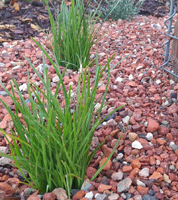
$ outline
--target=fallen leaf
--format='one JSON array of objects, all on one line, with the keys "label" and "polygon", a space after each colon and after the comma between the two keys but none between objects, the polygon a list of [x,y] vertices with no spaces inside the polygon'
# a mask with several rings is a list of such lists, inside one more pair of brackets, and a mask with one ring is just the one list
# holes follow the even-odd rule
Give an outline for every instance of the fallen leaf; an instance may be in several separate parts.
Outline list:
[{"label": "fallen leaf", "polygon": [[10,3],[10,5],[12,5],[18,0],[12,0]]},{"label": "fallen leaf", "polygon": [[17,27],[14,25],[4,24],[6,25],[0,25],[0,29],[15,29]]},{"label": "fallen leaf", "polygon": [[0,38],[0,43],[7,42],[8,42],[8,40],[3,38]]},{"label": "fallen leaf", "polygon": [[33,24],[31,24],[31,28],[37,31],[38,30],[39,30],[38,26],[37,26]]},{"label": "fallen leaf", "polygon": [[27,22],[25,21],[29,22],[27,21],[31,22],[33,20],[29,18],[24,18],[26,19],[23,18],[19,20],[23,21],[21,22]]},{"label": "fallen leaf", "polygon": [[65,1],[65,3],[68,7],[69,6],[73,3],[71,2],[69,2]]},{"label": "fallen leaf", "polygon": [[49,18],[42,15],[40,13],[39,16],[41,19],[45,19],[45,20]]},{"label": "fallen leaf", "polygon": [[14,3],[13,8],[17,11],[19,11],[20,8],[18,3]]}]

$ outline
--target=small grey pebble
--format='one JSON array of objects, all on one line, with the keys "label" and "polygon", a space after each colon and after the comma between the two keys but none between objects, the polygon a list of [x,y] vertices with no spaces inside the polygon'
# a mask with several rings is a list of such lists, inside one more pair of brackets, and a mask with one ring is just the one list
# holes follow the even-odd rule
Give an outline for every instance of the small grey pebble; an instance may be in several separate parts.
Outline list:
[{"label": "small grey pebble", "polygon": [[169,100],[170,105],[171,104],[173,104],[173,101],[171,97]]},{"label": "small grey pebble", "polygon": [[171,147],[175,152],[178,148],[178,145],[174,144],[175,143],[170,143],[169,147]]},{"label": "small grey pebble", "polygon": [[87,183],[82,190],[87,191],[89,191],[89,188],[93,185],[91,183]]},{"label": "small grey pebble", "polygon": [[28,99],[25,100],[26,103],[30,103],[30,100]]},{"label": "small grey pebble", "polygon": [[9,176],[14,177],[14,173],[15,172],[11,171],[9,172]]},{"label": "small grey pebble", "polygon": [[0,62],[0,67],[4,68],[5,66],[5,64]]},{"label": "small grey pebble", "polygon": [[152,189],[150,189],[148,193],[149,195],[153,196],[156,192]]},{"label": "small grey pebble", "polygon": [[103,176],[101,183],[107,185],[108,185],[108,181],[106,180],[109,179],[105,176]]},{"label": "small grey pebble", "polygon": [[140,138],[147,139],[145,134],[139,133],[141,134],[138,134],[139,139]]},{"label": "small grey pebble", "polygon": [[105,121],[109,121],[111,119],[115,119],[115,113],[111,114],[110,116],[105,119]]},{"label": "small grey pebble", "polygon": [[78,189],[71,189],[70,194],[71,194],[71,198],[80,190]]},{"label": "small grey pebble", "polygon": [[171,93],[170,96],[170,98],[173,98],[177,99],[177,94],[175,93]]},{"label": "small grey pebble", "polygon": [[8,93],[5,91],[0,91],[0,95],[4,96],[4,97],[8,96]]},{"label": "small grey pebble", "polygon": [[107,199],[107,195],[105,194],[99,194],[94,198],[97,200],[103,200]]},{"label": "small grey pebble", "polygon": [[[24,177],[20,171],[21,170],[17,170],[17,175],[18,173],[19,178],[24,179]],[[26,170],[22,169],[21,169],[25,176],[28,177],[28,172]]]},{"label": "small grey pebble", "polygon": [[156,197],[148,195],[144,195],[142,199],[143,200],[158,200]]},{"label": "small grey pebble", "polygon": [[126,196],[126,200],[130,199],[131,198],[131,194],[127,193],[125,194]]},{"label": "small grey pebble", "polygon": [[174,103],[177,103],[177,99],[173,98],[172,99]]},{"label": "small grey pebble", "polygon": [[174,165],[170,165],[169,168],[170,170],[174,171],[175,170],[175,166]]}]

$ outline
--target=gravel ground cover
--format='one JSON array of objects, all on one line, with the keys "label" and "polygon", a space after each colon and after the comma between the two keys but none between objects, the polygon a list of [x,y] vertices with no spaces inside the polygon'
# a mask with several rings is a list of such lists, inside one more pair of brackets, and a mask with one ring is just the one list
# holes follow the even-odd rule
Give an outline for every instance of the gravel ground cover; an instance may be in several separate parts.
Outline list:
[{"label": "gravel ground cover", "polygon": [[[107,107],[102,112],[102,118],[114,108],[124,104],[126,105],[123,109],[114,114],[102,124],[98,128],[94,134],[91,150],[95,148],[108,135],[117,130],[116,134],[109,138],[99,151],[96,154],[86,172],[86,180],[81,190],[72,190],[72,198],[86,200],[90,199],[103,200],[121,200],[125,199],[130,200],[154,200],[158,199],[165,200],[171,200],[178,199],[178,108],[177,98],[178,90],[178,84],[169,78],[167,74],[163,74],[159,67],[163,62],[163,52],[160,45],[166,40],[165,33],[166,29],[163,23],[166,18],[158,18],[151,16],[136,16],[132,22],[121,21],[115,22],[105,22],[101,30],[101,34],[105,33],[98,45],[98,51],[101,65],[104,65],[107,61],[106,56],[112,56],[115,52],[116,55],[111,66],[117,63],[120,59],[129,56],[111,72],[110,87],[107,97]],[[10,82],[12,77],[19,83],[21,91],[28,104],[27,84],[27,67],[28,67],[31,81],[38,85],[42,84],[33,71],[22,56],[29,58],[39,72],[42,70],[42,55],[40,50],[30,39],[6,42],[0,50],[0,79],[10,91]],[[11,160],[1,157],[0,160],[0,197],[10,199],[18,199],[39,200],[42,196],[37,192],[30,196],[31,190],[28,186],[20,184],[18,180],[23,180],[21,173],[14,167],[10,166]],[[9,115],[2,105],[0,105],[0,127],[9,133],[10,128],[13,124]],[[123,133],[117,150],[96,179],[89,183],[89,179],[95,174],[97,168],[102,165],[112,151],[121,132]],[[72,86],[72,90],[76,89],[78,77],[78,73],[68,69],[64,77],[64,82],[67,87]],[[63,200],[67,199],[65,191],[59,188],[50,193],[47,193],[42,198],[46,200],[53,199]],[[2,133],[0,133],[0,152],[10,154],[8,143],[5,139]],[[48,71],[51,76],[51,90],[53,91],[57,85],[58,79],[51,66]],[[0,97],[14,110],[14,105],[10,98],[2,88],[0,90]],[[45,44],[47,43],[46,37],[41,33],[35,39]],[[105,90],[105,81],[99,87],[98,99]],[[94,59],[97,48],[94,46],[91,51],[91,59]],[[89,69],[92,78],[95,73],[95,66]],[[64,102],[63,96],[59,94],[62,107]],[[45,63],[49,65],[48,59]],[[123,130],[127,127],[126,131]]]}]

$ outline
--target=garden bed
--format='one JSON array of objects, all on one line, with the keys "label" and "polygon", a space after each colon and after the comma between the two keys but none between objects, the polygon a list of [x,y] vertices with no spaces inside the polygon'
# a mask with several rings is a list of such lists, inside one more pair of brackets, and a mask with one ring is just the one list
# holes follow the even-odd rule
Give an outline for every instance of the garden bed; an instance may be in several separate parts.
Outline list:
[{"label": "garden bed", "polygon": [[[127,56],[126,58],[111,71],[111,78],[109,84],[109,90],[106,96],[107,107],[101,112],[101,118],[103,118],[112,110],[118,106],[125,105],[122,109],[114,114],[97,128],[92,141],[91,150],[95,149],[107,136],[116,131],[114,135],[108,138],[104,145],[97,152],[86,171],[85,184],[82,190],[71,190],[72,198],[85,200],[89,199],[130,200],[154,200],[158,199],[171,200],[178,199],[178,102],[178,84],[169,78],[167,74],[163,74],[159,67],[163,62],[163,52],[161,46],[166,39],[165,33],[166,29],[163,23],[166,17],[159,18],[152,16],[147,16],[137,15],[131,23],[124,20],[120,20],[116,22],[105,22],[99,34],[104,36],[100,39],[97,50],[96,46],[91,49],[91,58],[93,60],[98,49],[99,62],[103,67],[107,62],[107,54],[110,58],[114,53],[116,54],[111,64],[111,68],[122,59]],[[21,92],[27,103],[29,102],[29,98],[26,85],[28,76],[27,69],[28,68],[31,81],[42,88],[42,83],[24,58],[24,56],[29,59],[33,63],[35,68],[40,72],[42,61],[42,55],[41,51],[31,39],[26,38],[23,40],[14,40],[3,43],[0,53],[0,77],[6,88],[11,91],[10,83],[13,77],[21,87]],[[0,194],[13,199],[20,194],[21,198],[30,200],[34,199],[39,200],[42,196],[37,192],[30,196],[34,191],[25,185],[18,182],[23,180],[23,176],[15,167],[10,166],[11,160],[0,157]],[[7,111],[1,103],[0,108],[0,127],[8,133],[11,132],[10,128],[13,124]],[[78,83],[78,73],[71,70],[66,70],[63,80],[67,90],[71,84],[71,88],[74,92]],[[121,132],[123,132],[118,148],[97,177],[91,182],[88,181],[111,153]],[[68,199],[64,190],[60,189],[44,195],[43,199]],[[49,69],[51,90],[53,93],[57,86],[58,79],[52,65]],[[8,154],[11,152],[7,140],[1,132],[0,143],[0,152]],[[14,111],[14,103],[1,86],[0,93],[0,98]],[[107,82],[103,81],[101,85],[99,85],[96,100],[105,92]],[[42,44],[48,44],[45,34],[41,33],[34,38]],[[92,79],[96,73],[95,65],[88,70]],[[59,93],[61,106],[65,106],[63,92]],[[49,61],[45,58],[45,63],[50,65]],[[61,67],[62,72],[65,69]]]}]

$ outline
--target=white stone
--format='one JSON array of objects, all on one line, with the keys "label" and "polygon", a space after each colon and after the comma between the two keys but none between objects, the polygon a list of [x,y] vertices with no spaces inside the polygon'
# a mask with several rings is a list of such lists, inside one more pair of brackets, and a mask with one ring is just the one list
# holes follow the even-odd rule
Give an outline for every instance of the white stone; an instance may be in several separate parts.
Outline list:
[{"label": "white stone", "polygon": [[2,54],[4,54],[8,51],[4,50],[3,49]]},{"label": "white stone", "polygon": [[117,200],[119,197],[120,196],[116,193],[109,195],[108,198],[110,200]]},{"label": "white stone", "polygon": [[138,179],[137,180],[136,182],[138,186],[146,187],[146,186],[143,182]]},{"label": "white stone", "polygon": [[8,42],[3,42],[3,46],[6,47],[8,44]]},{"label": "white stone", "polygon": [[167,125],[169,124],[169,122],[165,120],[161,122],[162,124]]},{"label": "white stone", "polygon": [[74,84],[75,83],[71,82],[70,81],[69,86],[73,86]]},{"label": "white stone", "polygon": [[98,87],[100,87],[106,84],[100,82],[98,85]]},{"label": "white stone", "polygon": [[170,83],[170,85],[176,84],[175,83],[171,78]]},{"label": "white stone", "polygon": [[132,148],[138,149],[142,149],[143,147],[139,141],[135,140],[132,144]]},{"label": "white stone", "polygon": [[[107,109],[107,105],[105,106],[103,106],[102,111],[106,111]],[[108,112],[108,114],[109,114],[109,113]]]},{"label": "white stone", "polygon": [[99,104],[98,102],[94,107],[94,112],[97,112],[101,106],[100,102]]},{"label": "white stone", "polygon": [[168,183],[171,183],[171,181],[168,175],[164,174],[163,177],[164,177],[164,181]]},{"label": "white stone", "polygon": [[115,107],[111,107],[108,109],[108,113],[110,113],[115,110]]},{"label": "white stone", "polygon": [[127,192],[129,189],[132,183],[132,180],[129,178],[125,178],[125,179],[119,182],[117,186],[117,192],[119,193],[123,192]]},{"label": "white stone", "polygon": [[151,146],[152,146],[154,145],[150,142],[147,143]]},{"label": "white stone", "polygon": [[102,122],[104,123],[101,125],[106,126],[106,122]]},{"label": "white stone", "polygon": [[122,119],[123,123],[124,123],[128,124],[130,119],[130,118],[131,117],[127,116],[123,118]]},{"label": "white stone", "polygon": [[153,134],[149,132],[148,134],[147,132],[146,138],[147,140],[151,141],[152,137],[153,139]]},{"label": "white stone", "polygon": [[1,157],[0,160],[0,165],[3,166],[11,163],[13,161],[10,159],[5,157]]},{"label": "white stone", "polygon": [[25,82],[24,84],[23,84],[19,86],[19,89],[22,93],[22,90],[24,92],[28,90],[27,85]]},{"label": "white stone", "polygon": [[161,162],[158,160],[156,160],[156,165],[160,165]]},{"label": "white stone", "polygon": [[113,119],[111,119],[106,122],[106,126],[116,126],[117,124],[117,122]]},{"label": "white stone", "polygon": [[41,64],[37,66],[40,73],[43,73],[44,69],[44,68],[48,68],[49,70],[50,66],[46,64]]},{"label": "white stone", "polygon": [[156,24],[151,24],[151,26],[153,29],[157,29],[161,30],[162,28],[160,24],[158,23]]},{"label": "white stone", "polygon": [[139,176],[144,177],[148,177],[149,175],[149,168],[145,168],[147,167],[143,168],[141,171],[140,169]]},{"label": "white stone", "polygon": [[135,69],[138,70],[143,68],[143,66],[139,66]]},{"label": "white stone", "polygon": [[93,200],[92,199],[94,195],[92,191],[91,191],[85,195],[85,198],[88,198],[89,200]]},{"label": "white stone", "polygon": [[54,83],[58,83],[59,82],[59,78],[57,74],[55,77],[54,76],[52,80]]},{"label": "white stone", "polygon": [[121,196],[123,199],[127,199],[127,196],[123,193],[122,192]]},{"label": "white stone", "polygon": [[13,45],[17,45],[17,43],[19,42],[15,41],[11,44]]},{"label": "white stone", "polygon": [[164,194],[163,193],[165,192],[161,189],[160,188],[160,193]]},{"label": "white stone", "polygon": [[[71,96],[71,98],[76,97],[76,93],[71,90],[70,96],[71,94],[70,98]],[[69,91],[66,93],[69,94]]]},{"label": "white stone", "polygon": [[102,52],[98,54],[98,58],[100,58],[106,55],[104,52]]},{"label": "white stone", "polygon": [[144,122],[144,126],[147,127],[148,126],[148,122],[146,122],[148,121]]},{"label": "white stone", "polygon": [[134,80],[134,78],[132,74],[129,75],[129,79],[130,81]]},{"label": "white stone", "polygon": [[143,73],[141,73],[137,76],[139,77],[143,76]]},{"label": "white stone", "polygon": [[119,153],[116,158],[116,160],[121,160],[122,159],[124,155],[121,153]]},{"label": "white stone", "polygon": [[162,104],[163,107],[168,107],[170,104],[168,100],[167,100],[163,103]]},{"label": "white stone", "polygon": [[119,86],[113,85],[113,89],[116,90],[118,87]]},{"label": "white stone", "polygon": [[142,196],[140,195],[136,195],[132,198],[135,200],[142,200]]},{"label": "white stone", "polygon": [[93,59],[95,58],[95,54],[91,54],[90,58]]},{"label": "white stone", "polygon": [[122,82],[123,80],[123,78],[119,77],[117,77],[115,81],[116,82]]},{"label": "white stone", "polygon": [[175,143],[174,142],[170,142],[170,145],[168,146],[175,145]]},{"label": "white stone", "polygon": [[0,146],[0,153],[2,153],[7,154],[8,152],[8,148],[3,146]]},{"label": "white stone", "polygon": [[12,68],[12,70],[16,70],[21,68],[21,66],[19,65],[16,66]]},{"label": "white stone", "polygon": [[10,63],[15,67],[16,66],[20,65],[24,65],[24,63],[20,61],[18,62],[11,61]]},{"label": "white stone", "polygon": [[36,86],[40,86],[40,82],[36,81],[35,84]]},{"label": "white stone", "polygon": [[111,178],[115,181],[118,181],[123,179],[123,174],[124,176],[123,172],[117,172],[113,174],[112,174]]},{"label": "white stone", "polygon": [[100,195],[100,193],[96,193],[94,196],[95,198]]},{"label": "white stone", "polygon": [[3,67],[1,68],[5,67],[5,64],[4,63],[0,63],[0,67]]},{"label": "white stone", "polygon": [[161,82],[161,80],[159,78],[157,81],[156,79],[156,83],[158,86]]}]

